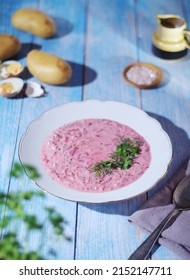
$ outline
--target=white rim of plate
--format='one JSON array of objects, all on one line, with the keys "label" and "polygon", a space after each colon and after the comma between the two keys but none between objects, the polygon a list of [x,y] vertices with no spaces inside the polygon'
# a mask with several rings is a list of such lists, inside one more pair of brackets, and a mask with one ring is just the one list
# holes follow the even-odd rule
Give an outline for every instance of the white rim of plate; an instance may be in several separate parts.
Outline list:
[{"label": "white rim of plate", "polygon": [[[142,178],[146,177],[145,179],[147,179],[149,175],[148,172],[150,168],[138,179],[134,182],[127,186],[114,190],[106,192],[99,193],[83,192],[68,188],[51,179],[45,170],[42,164],[40,164],[50,183],[50,185],[52,184],[57,187],[52,188],[41,186],[44,184],[43,179],[44,175],[38,179],[31,179],[39,188],[48,193],[60,198],[75,202],[96,203],[103,203],[108,202],[119,201],[133,198],[150,190],[166,175],[172,160],[172,153],[173,153],[171,141],[168,135],[161,125],[157,120],[150,116],[144,111],[134,106],[124,103],[116,101],[106,101],[100,100],[94,99],[96,100],[90,100],[74,102],[69,102],[55,107],[45,112],[35,120],[31,122],[22,136],[19,143],[19,147],[18,152],[20,160],[24,167],[25,163],[29,164],[31,163],[24,160],[23,147],[26,143],[26,139],[35,127],[46,118],[51,115],[52,115],[57,111],[64,109],[69,109],[69,107],[73,107],[80,106],[88,109],[88,106],[98,105],[99,106],[109,106],[114,105],[126,110],[131,110],[141,115],[141,119],[146,120],[148,123],[153,125],[154,129],[162,135],[162,139],[165,144],[167,144],[167,151],[164,155],[166,159],[162,168],[155,178],[151,178],[149,185],[146,180],[145,181],[149,186],[142,188],[142,190],[136,193],[132,190],[133,186],[137,185],[137,182],[141,181],[143,182]],[[57,128],[61,126],[59,123],[44,139],[45,139]],[[107,117],[109,119],[131,126],[129,125],[122,121],[120,121]],[[145,135],[144,135],[133,127],[132,128],[142,135],[146,139]],[[74,121],[74,119],[62,124],[63,125]],[[84,117],[76,118],[75,119],[76,120],[84,119]],[[101,116],[97,115],[96,118],[106,118]],[[25,173],[29,176],[29,175],[25,169]],[[76,115],[74,109],[72,112]],[[89,116],[85,118],[92,118]],[[61,195],[63,191],[64,195]],[[83,110],[83,115],[85,110]],[[138,188],[139,190],[139,183]]]}]

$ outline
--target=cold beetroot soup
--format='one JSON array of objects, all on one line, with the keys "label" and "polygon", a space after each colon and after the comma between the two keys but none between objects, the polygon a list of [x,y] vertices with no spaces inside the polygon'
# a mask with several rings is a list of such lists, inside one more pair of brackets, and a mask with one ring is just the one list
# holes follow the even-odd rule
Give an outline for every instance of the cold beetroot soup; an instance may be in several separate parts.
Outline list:
[{"label": "cold beetroot soup", "polygon": [[[141,135],[131,128],[118,122],[106,119],[83,119],[64,125],[56,130],[47,138],[42,147],[42,162],[50,177],[64,186],[78,191],[99,193],[114,190],[129,185],[140,177],[150,165],[151,157],[150,147],[146,140]],[[93,172],[91,172],[93,166],[98,162],[106,162],[115,151],[120,142],[123,137],[138,141],[140,149],[139,153],[135,155],[133,162],[130,168],[124,170],[119,168],[114,168],[110,173],[98,176]]]}]

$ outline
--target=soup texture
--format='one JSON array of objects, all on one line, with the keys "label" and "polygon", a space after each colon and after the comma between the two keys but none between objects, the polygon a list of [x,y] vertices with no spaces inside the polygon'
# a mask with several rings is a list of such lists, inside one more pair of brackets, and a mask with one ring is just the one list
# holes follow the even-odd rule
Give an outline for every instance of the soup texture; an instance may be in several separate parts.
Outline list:
[{"label": "soup texture", "polygon": [[[131,128],[123,124],[107,119],[83,119],[64,125],[56,130],[47,138],[42,147],[42,162],[50,177],[65,186],[79,191],[88,192],[104,192],[114,190],[129,185],[140,177],[146,170],[149,167],[151,159],[150,146],[144,138]],[[122,137],[133,139],[139,142],[140,147],[140,151],[133,161],[132,166],[128,169],[122,170],[118,168],[106,175],[98,176],[89,170],[98,162],[105,161],[109,158],[110,154],[114,153],[118,144],[121,140]]]}]

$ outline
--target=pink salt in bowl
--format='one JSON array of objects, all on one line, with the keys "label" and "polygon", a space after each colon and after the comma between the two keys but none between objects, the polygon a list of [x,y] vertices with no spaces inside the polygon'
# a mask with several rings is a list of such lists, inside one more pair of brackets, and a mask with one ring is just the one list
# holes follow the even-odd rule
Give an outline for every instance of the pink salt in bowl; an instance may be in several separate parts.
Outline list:
[{"label": "pink salt in bowl", "polygon": [[154,65],[149,63],[138,62],[136,63],[131,64],[124,69],[123,74],[125,81],[134,87],[141,89],[145,89],[152,88],[156,87],[161,81],[163,76],[162,70],[158,67]]}]

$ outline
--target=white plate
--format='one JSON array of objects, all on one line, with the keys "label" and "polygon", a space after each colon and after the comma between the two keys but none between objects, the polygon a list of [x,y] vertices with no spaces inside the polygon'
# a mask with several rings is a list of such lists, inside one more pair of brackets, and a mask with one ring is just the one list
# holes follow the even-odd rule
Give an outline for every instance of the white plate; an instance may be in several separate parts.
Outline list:
[{"label": "white plate", "polygon": [[[41,175],[40,179],[35,179],[35,183],[42,189],[53,195],[67,200],[83,202],[97,203],[127,199],[131,198],[145,192],[154,186],[166,173],[172,158],[172,146],[169,137],[158,122],[143,111],[133,106],[118,102],[112,101],[106,101],[90,100],[83,102],[74,102],[65,104],[52,109],[43,114],[43,115],[31,123],[22,137],[19,147],[19,155],[20,159],[23,164],[29,164],[36,167]],[[61,126],[84,118],[101,118],[113,120],[126,125],[132,128],[145,138],[145,140],[150,144],[152,160],[149,167],[143,175],[137,180],[126,187],[111,191],[102,193],[94,193],[82,192],[67,188],[50,178],[41,162],[41,151],[42,145],[47,137],[56,129]]]}]

